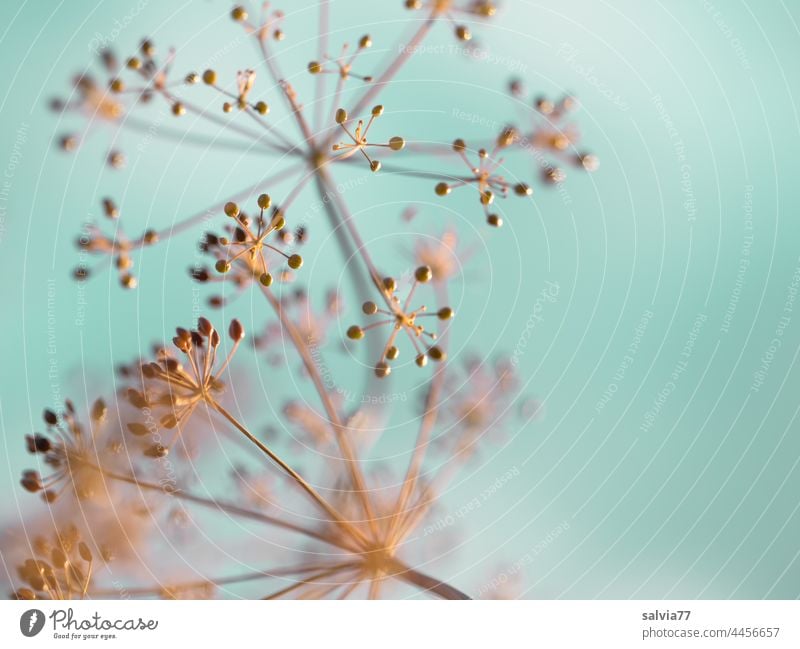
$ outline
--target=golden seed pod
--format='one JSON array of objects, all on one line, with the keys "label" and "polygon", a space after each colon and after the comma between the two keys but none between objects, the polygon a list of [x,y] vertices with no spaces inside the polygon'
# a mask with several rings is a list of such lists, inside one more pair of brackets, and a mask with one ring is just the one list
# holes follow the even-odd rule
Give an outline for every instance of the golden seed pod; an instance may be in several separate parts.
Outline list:
[{"label": "golden seed pod", "polygon": [[234,202],[227,202],[224,207],[224,211],[227,216],[234,218],[238,216],[240,212],[238,205]]},{"label": "golden seed pod", "polygon": [[442,307],[437,313],[438,318],[442,320],[448,320],[454,318],[454,312],[452,308],[448,307]]},{"label": "golden seed pod", "polygon": [[405,145],[405,141],[402,137],[394,136],[389,141],[389,148],[395,151],[398,151],[403,149]]},{"label": "golden seed pod", "polygon": [[159,239],[157,232],[151,229],[147,229],[143,235],[143,240],[145,244],[150,245],[157,243]]},{"label": "golden seed pod", "polygon": [[370,301],[363,302],[362,309],[363,313],[367,315],[373,315],[378,311],[378,306],[374,302]]},{"label": "golden seed pod", "polygon": [[395,279],[391,277],[387,277],[383,279],[383,285],[385,290],[389,292],[394,292],[397,288],[397,284]]},{"label": "golden seed pod", "polygon": [[348,117],[346,110],[342,108],[338,108],[335,115],[335,120],[337,124],[342,124],[347,121]]},{"label": "golden seed pod", "polygon": [[130,289],[134,289],[137,285],[137,281],[135,277],[129,274],[125,274],[120,278],[120,282],[123,288]]},{"label": "golden seed pod", "polygon": [[212,69],[208,69],[204,71],[202,77],[203,81],[208,85],[212,85],[216,83],[217,77],[217,73]]},{"label": "golden seed pod", "polygon": [[383,362],[379,362],[375,368],[375,375],[379,378],[385,378],[391,373],[391,369],[387,363]]},{"label": "golden seed pod", "polygon": [[297,254],[292,254],[288,259],[288,263],[289,267],[295,270],[299,269],[303,264],[303,260],[301,256]]},{"label": "golden seed pod", "polygon": [[285,226],[286,222],[281,212],[277,211],[276,212],[273,217],[272,222],[272,227],[277,230],[282,230]]},{"label": "golden seed pod", "polygon": [[432,271],[430,267],[426,266],[419,266],[415,271],[415,277],[418,282],[425,283],[429,282],[432,278]]},{"label": "golden seed pod", "polygon": [[389,360],[395,360],[398,358],[399,354],[399,350],[396,346],[393,346],[389,347],[386,353],[386,358]]},{"label": "golden seed pod", "polygon": [[208,338],[214,330],[214,328],[210,321],[202,316],[198,318],[198,324],[197,329],[200,334]]},{"label": "golden seed pod", "polygon": [[91,562],[93,558],[90,550],[88,546],[85,542],[81,541],[78,546],[78,550],[79,554],[83,560],[87,562]]},{"label": "golden seed pod", "polygon": [[313,75],[318,74],[322,71],[322,64],[318,61],[310,61],[307,67],[308,71]]},{"label": "golden seed pod", "polygon": [[489,214],[487,217],[487,223],[494,227],[501,227],[503,224],[503,219],[499,215],[495,214]]},{"label": "golden seed pod", "polygon": [[194,72],[188,73],[185,78],[185,83],[190,84],[188,85],[193,85],[198,83],[200,79],[200,77],[197,73]]},{"label": "golden seed pod", "polygon": [[130,69],[135,70],[139,70],[142,65],[141,60],[137,57],[131,57],[126,61],[126,66]]},{"label": "golden seed pod", "polygon": [[428,360],[428,356],[425,354],[420,354],[415,358],[415,362],[417,366],[421,367],[425,367],[427,364]]},{"label": "golden seed pod", "polygon": [[380,161],[374,160],[370,162],[370,168],[372,172],[378,172],[380,169],[382,165],[381,165]]},{"label": "golden seed pod", "polygon": [[465,150],[466,146],[466,144],[464,140],[460,138],[459,138],[455,140],[454,141],[452,146],[455,152],[461,152]]},{"label": "golden seed pod", "polygon": [[233,107],[231,103],[229,102],[224,102],[223,105],[223,112],[228,113],[232,112]]},{"label": "golden seed pod", "polygon": [[405,0],[405,6],[407,9],[416,10],[420,9],[422,7],[422,3],[421,0]]},{"label": "golden seed pod", "polygon": [[470,30],[464,25],[460,25],[455,27],[455,33],[458,39],[464,41],[469,41],[472,37]]},{"label": "golden seed pod", "polygon": [[271,205],[271,197],[267,194],[260,194],[257,200],[258,207],[263,210],[268,209]]},{"label": "golden seed pod", "polygon": [[116,259],[116,264],[117,269],[121,270],[125,270],[130,269],[133,265],[133,261],[128,255],[120,254]]},{"label": "golden seed pod", "polygon": [[140,48],[142,53],[146,56],[150,57],[155,54],[155,48],[152,42],[148,39],[144,39],[141,43]]},{"label": "golden seed pod", "polygon": [[498,137],[497,143],[499,147],[507,147],[511,145],[516,138],[517,134],[516,130],[512,127],[505,127],[501,133]]},{"label": "golden seed pod", "polygon": [[110,83],[110,90],[115,93],[121,93],[125,88],[124,82],[120,79],[116,78],[118,79],[113,79]]},{"label": "golden seed pod", "polygon": [[179,102],[177,102],[172,105],[172,113],[176,116],[183,116],[186,112],[184,105]]},{"label": "golden seed pod", "polygon": [[435,187],[435,193],[439,196],[444,196],[448,195],[451,191],[450,186],[444,182],[440,182]]},{"label": "golden seed pod", "polygon": [[91,419],[94,421],[99,422],[104,420],[106,416],[107,412],[107,406],[102,398],[98,398],[94,403],[91,410]]},{"label": "golden seed pod", "polygon": [[243,326],[238,319],[233,319],[229,326],[228,333],[231,339],[235,342],[241,341],[245,336],[245,331]]},{"label": "golden seed pod", "polygon": [[535,105],[537,110],[543,114],[548,115],[554,111],[555,107],[553,102],[544,97],[536,98]]},{"label": "golden seed pod", "polygon": [[248,14],[244,7],[240,6],[235,6],[231,12],[231,16],[234,21],[242,21],[247,20]]},{"label": "golden seed pod", "polygon": [[584,168],[586,170],[590,172],[596,171],[599,167],[599,161],[598,157],[592,154],[580,154],[578,157],[579,162]]},{"label": "golden seed pod", "polygon": [[382,115],[384,111],[384,107],[381,105],[377,105],[372,108],[371,114],[375,117],[381,116]]},{"label": "golden seed pod", "polygon": [[515,185],[514,190],[515,194],[519,196],[528,196],[532,195],[533,191],[531,187],[524,183],[519,183]]},{"label": "golden seed pod", "polygon": [[231,268],[231,264],[225,260],[218,260],[215,265],[215,267],[218,272],[223,274],[229,272]]},{"label": "golden seed pod", "polygon": [[262,273],[259,278],[260,283],[266,287],[272,286],[273,278],[270,273]]},{"label": "golden seed pod", "polygon": [[363,35],[359,41],[359,48],[363,49],[370,48],[372,45],[372,40],[370,36],[368,35]]},{"label": "golden seed pod", "polygon": [[362,328],[357,325],[352,325],[354,326],[349,327],[347,331],[347,335],[349,339],[356,340],[361,340],[364,336],[364,332]]},{"label": "golden seed pod", "polygon": [[270,109],[268,104],[263,101],[258,101],[255,105],[255,109],[259,114],[264,115],[268,114]]},{"label": "golden seed pod", "polygon": [[277,41],[282,41],[285,37],[285,35],[283,31],[279,29],[276,29],[273,34],[273,38]]},{"label": "golden seed pod", "polygon": [[143,453],[147,456],[156,459],[166,457],[170,451],[167,448],[160,444],[154,444],[146,449]]},{"label": "golden seed pod", "polygon": [[118,218],[119,214],[118,208],[114,202],[110,198],[105,198],[102,202],[103,210],[107,218],[115,219]]},{"label": "golden seed pod", "polygon": [[446,359],[446,353],[442,349],[437,346],[433,346],[428,349],[428,354],[432,360],[439,362]]},{"label": "golden seed pod", "polygon": [[494,193],[490,190],[486,190],[481,192],[480,201],[482,205],[489,205],[493,202],[494,198]]}]

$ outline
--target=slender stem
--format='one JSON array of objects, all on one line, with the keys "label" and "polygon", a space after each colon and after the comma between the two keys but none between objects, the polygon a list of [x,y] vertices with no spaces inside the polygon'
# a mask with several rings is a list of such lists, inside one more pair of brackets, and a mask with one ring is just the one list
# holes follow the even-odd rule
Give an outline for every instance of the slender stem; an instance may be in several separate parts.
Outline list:
[{"label": "slender stem", "polygon": [[336,440],[349,471],[353,487],[356,491],[362,503],[366,517],[373,533],[377,532],[377,525],[365,482],[358,459],[345,434],[345,429],[338,412],[331,400],[317,367],[304,340],[294,324],[287,316],[280,302],[268,288],[262,286],[262,291],[266,298],[277,314],[283,328],[289,336],[302,361],[307,373],[311,378],[325,410]]},{"label": "slender stem", "polygon": [[257,438],[231,414],[217,402],[213,401],[209,405],[225,418],[297,483],[311,498],[315,502],[331,517],[332,521],[339,525],[345,531],[350,534],[360,543],[366,544],[366,539],[361,532],[348,521],[303,478],[283,460]]},{"label": "slender stem", "polygon": [[196,495],[175,489],[171,489],[133,477],[108,471],[94,465],[90,465],[106,477],[137,486],[141,489],[165,494],[178,499],[221,511],[236,516],[264,523],[299,533],[314,539],[340,548],[349,551],[355,551],[352,547],[346,545],[333,536],[326,536],[320,533],[257,511],[247,509],[234,504]]},{"label": "slender stem", "polygon": [[443,599],[452,600],[471,600],[469,596],[456,588],[431,576],[409,567],[399,561],[395,561],[394,568],[397,572],[392,574],[392,576],[408,583],[414,585]]},{"label": "slender stem", "polygon": [[[447,365],[446,360],[437,370],[434,376],[431,380],[425,404],[425,408],[412,457],[410,461],[402,489],[399,498],[391,528],[391,533],[396,532],[401,519],[405,514],[405,509],[416,485],[421,468],[430,440],[430,435],[437,418],[441,394],[444,383]],[[447,289],[443,286],[438,292],[440,303],[447,303]],[[447,329],[442,336],[442,344],[445,349],[449,338]]]}]

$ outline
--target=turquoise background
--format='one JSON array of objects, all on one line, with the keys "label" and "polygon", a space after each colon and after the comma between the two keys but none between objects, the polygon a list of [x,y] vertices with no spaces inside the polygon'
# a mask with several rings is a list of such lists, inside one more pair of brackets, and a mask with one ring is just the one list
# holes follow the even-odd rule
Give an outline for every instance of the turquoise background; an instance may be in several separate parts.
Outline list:
[{"label": "turquoise background", "polygon": [[[449,25],[436,25],[426,43],[446,50],[419,52],[380,99],[388,113],[375,124],[376,139],[399,134],[412,141],[493,138],[497,129],[454,117],[460,111],[495,125],[531,112],[504,94],[510,76],[524,78],[529,94],[579,96],[583,146],[600,156],[601,168],[591,176],[572,170],[560,191],[536,182],[533,200],[504,200],[505,228],[489,229],[473,196],[434,197],[431,181],[355,168],[335,171],[337,180],[356,184],[345,196],[374,257],[389,274],[406,271],[415,236],[453,225],[474,253],[452,287],[454,357],[473,351],[492,357],[513,355],[546,282],[559,284],[557,300],[545,304],[519,360],[524,396],[542,403],[538,416],[529,421],[515,404],[504,436],[493,437],[445,496],[440,514],[454,513],[511,469],[517,474],[452,529],[412,546],[427,570],[475,595],[509,594],[535,598],[796,598],[800,581],[800,447],[798,413],[800,314],[794,299],[800,265],[797,174],[800,10],[798,2],[658,2],[569,0],[557,4],[508,0],[493,20],[471,26],[476,42],[491,55],[481,63],[458,53]],[[79,403],[113,391],[112,370],[196,317],[198,295],[185,273],[202,228],[136,257],[140,288],[125,293],[107,271],[79,289],[68,276],[78,257],[73,242],[84,220],[100,217],[100,198],[110,194],[121,203],[127,232],[168,225],[268,175],[276,161],[256,152],[205,149],[94,124],[78,154],[65,155],[54,146],[61,132],[83,128],[84,120],[49,112],[48,99],[69,94],[69,79],[92,61],[92,39],[110,38],[119,20],[126,24],[112,44],[124,58],[146,34],[162,49],[177,47],[176,75],[213,65],[232,88],[234,70],[258,64],[256,52],[229,18],[223,2],[120,2],[25,2],[0,5],[3,89],[0,93],[1,255],[3,310],[0,383],[3,519],[12,521],[35,505],[17,486],[20,469],[28,467],[21,436],[39,425],[40,410],[70,395]],[[421,15],[405,11],[400,2],[365,3],[334,1],[331,49],[368,31],[376,44],[361,61],[365,71],[374,72]],[[322,216],[315,216],[313,186],[294,207],[312,231],[301,276],[321,305],[325,289],[340,283],[349,292],[346,269]],[[409,399],[399,403],[370,459],[400,471],[414,435],[413,417],[425,373],[404,367],[388,389]],[[314,56],[315,4],[288,4],[280,63],[303,97],[314,88],[304,66]],[[265,368],[248,382],[249,422],[279,429],[282,399],[294,392],[295,360],[286,369]],[[354,359],[339,348],[340,331],[361,318],[351,293],[348,312],[331,330],[326,363],[349,389],[360,390]],[[214,320],[240,316],[251,329],[270,319],[264,304],[248,293]],[[532,181],[536,165],[517,153],[506,160],[509,176]],[[458,169],[452,162],[397,155],[397,166]],[[102,162],[113,142],[129,156],[125,171],[110,170]],[[272,89],[273,124],[295,135]],[[177,128],[158,101],[143,118]],[[299,465],[312,462],[278,433],[278,441]],[[407,224],[399,216],[408,201],[420,206],[420,215]],[[203,88],[190,89],[200,103],[221,101]],[[239,355],[242,369],[254,368],[257,359],[250,349]]]}]

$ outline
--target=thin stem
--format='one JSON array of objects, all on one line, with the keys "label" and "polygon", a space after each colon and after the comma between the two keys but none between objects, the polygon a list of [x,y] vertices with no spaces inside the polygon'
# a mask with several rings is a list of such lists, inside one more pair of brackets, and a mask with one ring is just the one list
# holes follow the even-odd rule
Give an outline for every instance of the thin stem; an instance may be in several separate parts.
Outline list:
[{"label": "thin stem", "polygon": [[397,572],[392,574],[392,576],[408,583],[414,585],[443,599],[452,600],[468,600],[472,599],[466,594],[454,587],[417,570],[413,569],[396,560],[395,565]]},{"label": "thin stem", "polygon": [[178,499],[221,511],[236,516],[264,523],[299,533],[314,539],[340,548],[349,551],[354,551],[354,549],[344,544],[335,537],[330,537],[300,526],[257,511],[247,509],[234,504],[196,495],[186,492],[168,488],[133,477],[108,471],[94,465],[90,465],[106,477],[136,486],[144,490],[162,493]]},{"label": "thin stem", "polygon": [[217,402],[211,401],[209,405],[225,418],[297,483],[331,518],[331,519],[362,544],[366,544],[366,539],[361,532],[348,521],[331,505],[303,478],[283,460],[257,438],[231,414]]},{"label": "thin stem", "polygon": [[339,447],[349,471],[353,487],[357,492],[363,506],[365,514],[373,533],[377,533],[377,525],[360,464],[345,434],[344,426],[326,388],[315,363],[302,336],[294,324],[287,316],[280,302],[267,287],[262,287],[262,292],[278,316],[283,328],[289,336],[302,361],[307,373],[311,378],[325,410]]}]

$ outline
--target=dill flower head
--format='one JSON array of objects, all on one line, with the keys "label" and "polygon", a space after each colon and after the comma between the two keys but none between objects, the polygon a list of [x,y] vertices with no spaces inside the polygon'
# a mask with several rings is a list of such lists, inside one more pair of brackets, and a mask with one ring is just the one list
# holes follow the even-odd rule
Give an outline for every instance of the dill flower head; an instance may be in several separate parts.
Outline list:
[{"label": "dill flower head", "polygon": [[435,361],[443,361],[446,355],[441,348],[433,344],[428,344],[425,340],[436,341],[437,333],[426,329],[424,322],[429,318],[433,317],[443,321],[453,319],[454,310],[446,305],[433,312],[428,313],[425,305],[410,308],[416,290],[419,285],[429,283],[433,278],[431,267],[421,266],[415,270],[413,283],[403,300],[396,293],[398,285],[396,278],[388,277],[383,279],[381,293],[386,308],[379,307],[374,301],[363,302],[362,312],[368,316],[374,316],[380,319],[364,326],[353,325],[347,331],[347,336],[353,340],[361,340],[369,330],[384,327],[389,328],[390,332],[380,357],[375,367],[375,373],[378,378],[384,378],[392,372],[389,362],[397,359],[401,353],[395,343],[398,335],[405,334],[410,341],[415,353],[415,363],[420,367],[426,366],[429,358]]},{"label": "dill flower head", "polygon": [[161,429],[176,430],[169,445],[158,442],[146,448],[145,456],[156,458],[164,457],[169,453],[170,447],[178,438],[184,425],[199,406],[204,405],[212,407],[225,388],[222,378],[245,335],[244,328],[238,320],[231,321],[227,332],[233,344],[224,360],[217,359],[221,340],[220,334],[206,318],[200,317],[196,329],[190,330],[178,327],[172,342],[184,359],[184,364],[166,350],[162,350],[155,361],[142,363],[138,366],[136,386],[128,388],[127,395],[131,404],[141,412],[142,420],[126,424],[128,430],[136,436],[156,435]]},{"label": "dill flower head", "polygon": [[52,539],[37,537],[32,544],[33,555],[17,566],[17,575],[23,585],[13,593],[14,599],[29,600],[39,599],[60,600],[81,599],[87,596],[92,580],[92,572],[94,564],[94,556],[88,545],[80,537],[77,527],[70,524],[57,531]]},{"label": "dill flower head", "polygon": [[91,498],[104,489],[101,466],[108,454],[117,454],[120,449],[118,443],[111,441],[101,443],[98,433],[107,416],[107,406],[101,398],[93,404],[88,431],[78,420],[71,400],[65,400],[65,410],[60,415],[49,409],[44,411],[43,417],[46,428],[46,434],[26,435],[26,446],[29,453],[39,456],[52,472],[42,478],[38,470],[29,469],[23,472],[21,483],[25,490],[32,493],[40,493],[46,502],[53,502],[67,489],[72,489],[79,499]]}]

